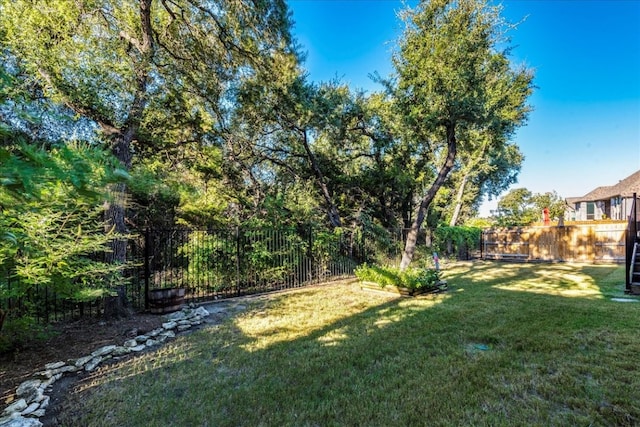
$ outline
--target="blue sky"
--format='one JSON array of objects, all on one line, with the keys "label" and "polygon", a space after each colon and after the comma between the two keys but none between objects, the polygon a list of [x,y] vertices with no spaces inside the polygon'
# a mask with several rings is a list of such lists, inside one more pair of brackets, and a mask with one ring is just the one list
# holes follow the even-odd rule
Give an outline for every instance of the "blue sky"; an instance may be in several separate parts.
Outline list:
[{"label": "blue sky", "polygon": [[[583,195],[600,185],[612,185],[640,169],[640,0],[614,1],[508,0],[502,2],[503,16],[510,22],[520,24],[510,34],[514,50],[511,57],[515,64],[525,64],[534,70],[536,90],[530,99],[533,109],[527,124],[518,131],[514,139],[525,156],[518,182],[510,188],[526,188],[535,193],[555,191],[563,198]],[[400,0],[288,0],[295,22],[294,33],[307,57],[304,65],[312,81],[320,82],[337,78],[355,88],[374,91],[382,89],[367,76],[375,71],[384,76],[392,72],[390,56],[404,25],[396,15],[404,6]],[[496,206],[496,200],[482,204],[481,214],[486,215]]]}]

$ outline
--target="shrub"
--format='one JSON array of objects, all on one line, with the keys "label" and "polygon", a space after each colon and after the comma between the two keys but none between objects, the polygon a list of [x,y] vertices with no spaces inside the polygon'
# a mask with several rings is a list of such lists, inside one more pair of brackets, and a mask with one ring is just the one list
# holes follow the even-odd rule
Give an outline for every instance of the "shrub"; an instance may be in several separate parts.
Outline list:
[{"label": "shrub", "polygon": [[[39,293],[46,293],[62,298],[87,298],[86,291],[109,291],[119,280],[118,274],[125,266],[109,264],[99,261],[99,254],[109,250],[109,243],[115,234],[105,233],[103,219],[104,209],[102,205],[107,195],[104,190],[108,184],[126,179],[126,172],[113,169],[118,166],[108,153],[86,144],[72,143],[46,149],[25,142],[17,138],[16,142],[5,142],[0,148],[0,266],[0,307],[9,307],[11,299],[20,300],[31,294],[36,298],[27,305],[25,301],[11,310],[13,317],[34,315],[43,306],[38,304]],[[3,325],[0,315],[0,333]]]},{"label": "shrub", "polygon": [[433,240],[433,249],[442,254],[449,255],[456,255],[460,259],[467,259],[467,252],[471,249],[478,248],[480,244],[482,229],[475,227],[469,227],[457,226],[453,227],[441,226],[434,231]]},{"label": "shrub", "polygon": [[436,288],[441,281],[440,276],[440,272],[434,269],[420,268],[413,268],[402,271],[398,268],[394,267],[370,265],[365,263],[355,269],[355,276],[362,281],[374,282],[382,287],[389,286],[395,286],[404,287],[413,290],[428,288]]}]

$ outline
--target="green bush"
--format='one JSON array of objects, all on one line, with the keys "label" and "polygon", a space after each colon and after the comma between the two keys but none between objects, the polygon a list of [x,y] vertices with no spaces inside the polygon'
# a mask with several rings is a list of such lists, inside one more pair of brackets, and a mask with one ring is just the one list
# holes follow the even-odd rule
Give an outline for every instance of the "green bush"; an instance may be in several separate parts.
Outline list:
[{"label": "green bush", "polygon": [[355,269],[355,276],[362,281],[372,282],[376,283],[382,287],[389,286],[395,286],[404,287],[413,290],[428,288],[436,288],[440,282],[440,272],[434,269],[420,268],[412,268],[402,271],[399,268],[393,267],[370,265],[365,263]]},{"label": "green bush", "polygon": [[454,226],[456,227],[442,226],[435,229],[433,235],[433,249],[441,254],[449,256],[454,255],[461,259],[465,259],[467,251],[478,248],[480,244],[482,229],[476,227]]},{"label": "green bush", "polygon": [[[20,300],[28,295],[35,295],[34,301],[25,301],[7,317],[33,316],[42,306],[37,298],[39,293],[49,293],[61,298],[76,298],[85,299],[94,292],[106,292],[119,282],[119,271],[125,266],[108,264],[100,261],[97,255],[109,250],[109,242],[115,237],[115,233],[104,233],[103,209],[108,184],[126,179],[126,173],[117,169],[117,163],[108,153],[87,144],[71,143],[46,149],[27,143],[16,137],[16,142],[6,141],[0,147],[0,266],[0,307],[7,306],[10,299]],[[0,333],[3,325],[0,315]]]},{"label": "green bush", "polygon": [[29,343],[48,338],[53,334],[43,325],[38,323],[35,318],[28,316],[8,319],[4,322],[4,326],[0,335],[0,354],[9,353],[26,345]]}]

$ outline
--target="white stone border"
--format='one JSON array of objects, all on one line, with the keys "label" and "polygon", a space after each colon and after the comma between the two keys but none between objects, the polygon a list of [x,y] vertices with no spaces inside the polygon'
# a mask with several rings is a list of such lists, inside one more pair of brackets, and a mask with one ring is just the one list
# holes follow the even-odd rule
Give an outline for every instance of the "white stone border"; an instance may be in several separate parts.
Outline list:
[{"label": "white stone border", "polygon": [[109,345],[98,348],[90,354],[76,359],[47,364],[42,371],[36,373],[28,380],[20,384],[16,390],[16,400],[4,409],[0,415],[0,427],[39,427],[43,425],[38,419],[44,416],[49,403],[50,398],[46,393],[51,391],[53,384],[65,374],[83,371],[90,372],[95,370],[101,363],[111,359],[118,359],[131,353],[139,352],[147,348],[158,346],[167,340],[176,336],[176,332],[182,332],[202,323],[202,319],[211,315],[204,307],[195,308],[191,307],[165,316],[167,322],[162,323],[162,327],[154,330],[145,335],[141,335],[127,341],[122,345]]}]

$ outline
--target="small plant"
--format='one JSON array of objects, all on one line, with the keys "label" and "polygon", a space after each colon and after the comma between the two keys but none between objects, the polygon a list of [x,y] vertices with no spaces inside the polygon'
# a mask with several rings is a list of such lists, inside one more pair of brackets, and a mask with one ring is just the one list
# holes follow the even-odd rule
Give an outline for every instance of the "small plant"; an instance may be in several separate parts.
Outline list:
[{"label": "small plant", "polygon": [[414,290],[439,287],[441,283],[440,272],[434,269],[418,268],[414,268],[403,271],[395,267],[369,265],[365,263],[355,269],[355,274],[361,281],[372,282],[376,283],[382,287],[389,286],[396,286]]}]

